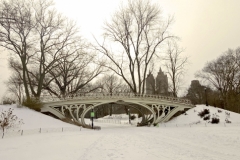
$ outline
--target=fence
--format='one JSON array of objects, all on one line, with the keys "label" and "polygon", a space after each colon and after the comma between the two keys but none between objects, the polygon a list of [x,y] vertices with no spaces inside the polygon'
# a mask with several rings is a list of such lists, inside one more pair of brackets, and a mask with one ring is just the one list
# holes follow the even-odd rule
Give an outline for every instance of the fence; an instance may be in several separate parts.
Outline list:
[{"label": "fence", "polygon": [[81,131],[82,127],[64,127],[60,128],[45,128],[29,129],[24,129],[26,130],[18,129],[9,129],[5,130],[4,134],[2,130],[0,132],[0,136],[1,134],[2,138],[8,137],[19,136],[35,134],[48,133],[60,132],[75,131]]},{"label": "fence", "polygon": [[[5,130],[4,135],[1,129],[0,134],[3,138],[9,137],[20,136],[35,134],[50,133],[62,132],[73,131],[81,131],[82,127],[63,127],[61,128],[46,128],[28,129],[23,130],[21,129],[9,129]],[[198,122],[191,123],[187,124],[171,123],[160,123],[156,126],[154,127],[160,127],[160,128],[164,127],[165,128],[180,127],[184,128],[182,127],[240,127],[240,123],[224,123],[224,122],[216,124],[206,123],[200,122],[200,121]],[[127,121],[116,120],[112,119],[102,119],[100,120],[94,120],[95,122],[106,123],[124,124],[128,124]]]}]

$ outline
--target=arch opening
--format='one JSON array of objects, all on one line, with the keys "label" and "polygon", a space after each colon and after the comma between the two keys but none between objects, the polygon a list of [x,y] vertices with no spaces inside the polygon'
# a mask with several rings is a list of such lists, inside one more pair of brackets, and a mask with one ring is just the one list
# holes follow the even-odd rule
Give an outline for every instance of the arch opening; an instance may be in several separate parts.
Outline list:
[{"label": "arch opening", "polygon": [[[142,117],[142,119],[140,123],[138,123],[138,126],[142,126],[147,125],[150,123],[153,124],[156,119],[156,115],[155,115],[153,110],[148,106],[144,104],[138,103],[128,102],[124,101],[120,100],[122,101],[111,101],[97,104],[89,106],[87,109],[82,112],[80,116],[81,118],[81,124],[88,126],[85,122],[85,119],[86,117],[91,118],[89,117],[91,110],[98,111],[100,111],[102,108],[110,106],[112,107],[112,105],[118,106],[118,108],[122,108],[121,110],[123,114],[127,114],[127,110],[130,109],[132,113],[136,114],[140,114]],[[96,114],[97,118],[98,118],[104,115],[102,115],[100,116],[97,112]],[[109,112],[108,115],[110,115]]]}]

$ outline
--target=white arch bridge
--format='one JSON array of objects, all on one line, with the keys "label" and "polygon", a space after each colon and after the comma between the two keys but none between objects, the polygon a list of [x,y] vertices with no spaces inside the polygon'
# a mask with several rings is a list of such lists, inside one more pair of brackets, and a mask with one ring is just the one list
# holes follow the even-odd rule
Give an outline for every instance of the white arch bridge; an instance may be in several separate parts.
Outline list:
[{"label": "white arch bridge", "polygon": [[43,107],[41,108],[41,112],[53,115],[60,119],[69,118],[83,126],[87,126],[84,120],[87,114],[87,117],[93,109],[97,113],[100,108],[107,104],[118,105],[129,109],[134,110],[139,113],[143,117],[141,123],[138,125],[156,124],[161,122],[165,122],[177,114],[181,113],[184,111],[194,107],[189,100],[185,99],[170,97],[155,95],[141,95],[125,93],[113,94],[93,93],[88,94],[81,94],[73,96],[62,98],[47,96],[42,97],[41,99],[43,103]]}]

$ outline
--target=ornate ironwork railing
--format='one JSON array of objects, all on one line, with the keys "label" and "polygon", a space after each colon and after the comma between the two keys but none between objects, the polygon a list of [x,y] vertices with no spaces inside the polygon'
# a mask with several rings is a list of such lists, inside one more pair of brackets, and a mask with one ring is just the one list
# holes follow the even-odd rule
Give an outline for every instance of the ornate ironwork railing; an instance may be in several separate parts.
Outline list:
[{"label": "ornate ironwork railing", "polygon": [[180,103],[191,104],[191,101],[187,99],[172,97],[156,95],[139,94],[129,93],[117,93],[113,94],[103,93],[79,93],[81,94],[76,94],[63,97],[55,97],[47,95],[45,95],[41,96],[41,101],[47,103],[47,102],[71,100],[81,100],[100,99],[105,99],[110,98],[114,99],[125,98],[134,98],[150,100],[164,100],[172,102],[176,102]]}]

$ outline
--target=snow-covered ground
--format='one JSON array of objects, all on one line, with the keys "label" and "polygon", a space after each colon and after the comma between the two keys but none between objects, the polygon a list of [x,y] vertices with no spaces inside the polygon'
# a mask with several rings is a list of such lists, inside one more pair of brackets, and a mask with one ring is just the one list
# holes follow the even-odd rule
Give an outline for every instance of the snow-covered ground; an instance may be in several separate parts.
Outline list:
[{"label": "snow-covered ground", "polygon": [[[103,128],[100,130],[79,129],[79,127],[68,124],[44,115],[26,108],[18,108],[14,106],[0,106],[0,111],[8,109],[10,107],[14,108],[14,112],[19,118],[23,119],[24,124],[17,128],[18,134],[13,134],[9,131],[3,139],[0,139],[0,160],[66,160],[66,159],[73,160],[128,160],[160,160],[226,160],[240,160],[240,115],[235,113],[226,111],[211,107],[200,105],[188,111],[186,115],[181,115],[166,123],[158,125],[160,127],[138,127],[127,124],[127,117],[121,119],[122,123],[117,123],[117,120],[97,122],[93,123]],[[211,124],[199,117],[198,113],[205,108],[209,109],[211,116],[219,117],[221,123],[217,124]],[[232,123],[225,123],[226,118]],[[21,137],[21,130],[23,130],[23,134]]]}]

